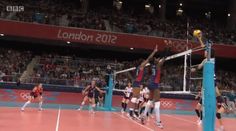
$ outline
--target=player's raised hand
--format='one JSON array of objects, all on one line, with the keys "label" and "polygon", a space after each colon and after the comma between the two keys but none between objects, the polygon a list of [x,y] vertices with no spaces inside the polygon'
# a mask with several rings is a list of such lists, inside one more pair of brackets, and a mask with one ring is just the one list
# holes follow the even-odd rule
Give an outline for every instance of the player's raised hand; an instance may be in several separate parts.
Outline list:
[{"label": "player's raised hand", "polygon": [[196,72],[196,68],[191,68],[191,72]]},{"label": "player's raised hand", "polygon": [[155,52],[159,51],[158,50],[158,45],[156,44],[154,51]]}]

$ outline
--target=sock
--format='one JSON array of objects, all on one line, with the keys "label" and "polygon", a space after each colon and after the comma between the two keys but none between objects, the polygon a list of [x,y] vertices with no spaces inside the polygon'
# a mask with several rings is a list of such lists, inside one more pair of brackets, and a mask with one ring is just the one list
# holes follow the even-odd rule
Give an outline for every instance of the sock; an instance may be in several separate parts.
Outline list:
[{"label": "sock", "polygon": [[134,112],[137,117],[139,117],[139,113],[138,109],[134,109],[136,110]]},{"label": "sock", "polygon": [[124,103],[124,111],[126,111],[127,107],[127,103]]},{"label": "sock", "polygon": [[132,108],[130,108],[129,110],[129,114],[132,118],[133,117],[133,113],[134,109]]},{"label": "sock", "polygon": [[155,101],[154,108],[156,117],[156,121],[159,123],[161,122],[160,117],[160,101],[156,102]]},{"label": "sock", "polygon": [[31,103],[32,102],[28,101],[23,105],[22,109],[24,109],[27,105]]},{"label": "sock", "polygon": [[140,114],[142,114],[144,112],[145,108],[146,107],[142,107],[140,110]]},{"label": "sock", "polygon": [[122,102],[121,104],[123,111],[124,109],[124,105],[126,104]]},{"label": "sock", "polygon": [[44,102],[40,101],[39,104],[39,109],[43,108],[42,107],[42,103]]},{"label": "sock", "polygon": [[200,120],[202,120],[203,115],[201,110],[200,112]]},{"label": "sock", "polygon": [[143,115],[143,116],[147,116],[147,114],[152,103],[152,101],[148,101],[145,107],[145,109]]},{"label": "sock", "polygon": [[151,107],[150,112],[150,114],[153,114],[154,107]]},{"label": "sock", "polygon": [[198,118],[200,118],[200,113],[198,109],[195,109],[196,115],[197,113]]}]

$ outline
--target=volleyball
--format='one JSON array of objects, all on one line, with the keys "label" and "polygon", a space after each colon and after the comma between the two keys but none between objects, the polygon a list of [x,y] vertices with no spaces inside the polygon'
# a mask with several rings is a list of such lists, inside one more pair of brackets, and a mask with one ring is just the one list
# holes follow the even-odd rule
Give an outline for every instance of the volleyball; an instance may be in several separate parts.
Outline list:
[{"label": "volleyball", "polygon": [[201,30],[194,30],[193,34],[196,38],[197,37],[201,34]]}]

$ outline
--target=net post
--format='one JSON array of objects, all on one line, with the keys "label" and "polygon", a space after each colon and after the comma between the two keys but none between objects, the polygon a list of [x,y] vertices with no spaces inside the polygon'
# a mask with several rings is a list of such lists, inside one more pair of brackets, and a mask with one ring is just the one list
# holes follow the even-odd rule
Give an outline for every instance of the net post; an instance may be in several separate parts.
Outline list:
[{"label": "net post", "polygon": [[113,84],[113,75],[111,74],[109,74],[108,88],[106,93],[105,96],[105,102],[104,106],[107,110],[111,111],[112,109],[112,102],[113,88],[114,87]]},{"label": "net post", "polygon": [[210,49],[211,49],[211,45],[208,44],[207,47],[207,51],[208,55],[207,62],[205,62],[203,69],[203,131],[214,131],[215,129],[215,124],[216,106],[216,101],[215,86],[214,75],[215,61],[210,59],[211,54]]}]

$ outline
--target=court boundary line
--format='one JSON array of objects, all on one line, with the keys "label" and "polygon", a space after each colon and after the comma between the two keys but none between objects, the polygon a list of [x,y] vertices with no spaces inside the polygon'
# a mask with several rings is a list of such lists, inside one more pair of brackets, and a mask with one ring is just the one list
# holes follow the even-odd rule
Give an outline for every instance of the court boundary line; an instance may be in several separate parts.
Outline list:
[{"label": "court boundary line", "polygon": [[59,129],[60,120],[61,108],[59,106],[57,118],[55,131],[58,131]]},{"label": "court boundary line", "polygon": [[139,123],[135,121],[130,119],[123,116],[118,113],[114,112],[111,113],[114,114],[122,118],[132,122],[133,123],[142,127],[150,131],[154,131],[154,129],[152,129]]}]

